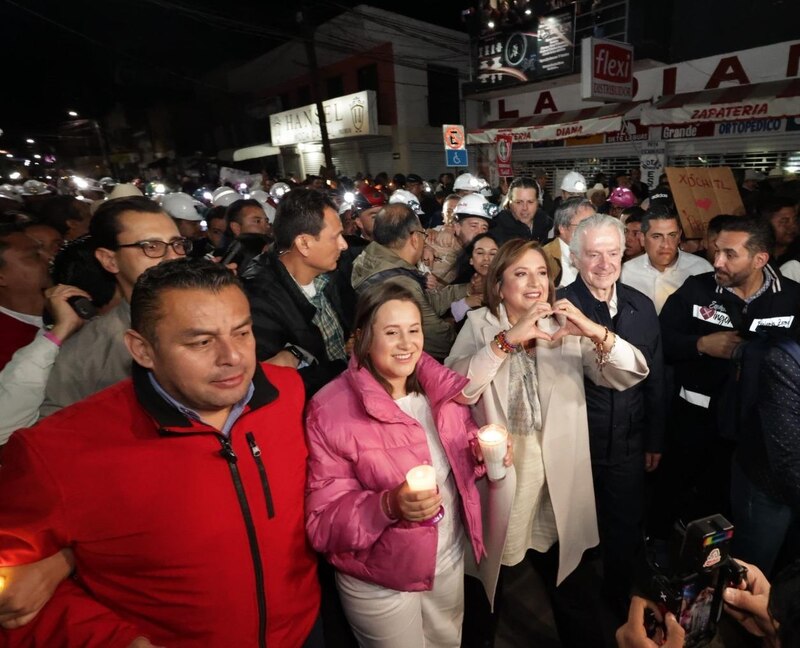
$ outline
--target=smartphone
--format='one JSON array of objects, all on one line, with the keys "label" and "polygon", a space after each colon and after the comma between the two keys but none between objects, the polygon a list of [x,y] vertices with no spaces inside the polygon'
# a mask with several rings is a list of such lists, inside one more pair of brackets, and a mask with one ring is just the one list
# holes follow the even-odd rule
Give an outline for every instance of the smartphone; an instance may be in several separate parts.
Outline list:
[{"label": "smartphone", "polygon": [[74,296],[67,299],[67,302],[80,317],[85,320],[90,320],[98,315],[98,309],[94,306],[90,300],[82,296]]},{"label": "smartphone", "polygon": [[223,257],[220,261],[220,264],[227,265],[231,263],[241,251],[243,246],[241,242],[235,239],[229,246],[226,251]]}]

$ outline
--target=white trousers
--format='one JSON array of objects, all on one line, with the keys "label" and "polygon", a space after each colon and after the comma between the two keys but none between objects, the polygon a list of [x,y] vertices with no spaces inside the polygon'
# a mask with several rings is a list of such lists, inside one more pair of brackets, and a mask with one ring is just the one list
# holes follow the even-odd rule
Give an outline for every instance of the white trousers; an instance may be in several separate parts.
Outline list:
[{"label": "white trousers", "polygon": [[361,648],[456,648],[460,647],[464,604],[464,562],[463,557],[452,566],[435,575],[433,590],[421,592],[406,592],[389,589],[337,573],[337,584],[343,609]]}]

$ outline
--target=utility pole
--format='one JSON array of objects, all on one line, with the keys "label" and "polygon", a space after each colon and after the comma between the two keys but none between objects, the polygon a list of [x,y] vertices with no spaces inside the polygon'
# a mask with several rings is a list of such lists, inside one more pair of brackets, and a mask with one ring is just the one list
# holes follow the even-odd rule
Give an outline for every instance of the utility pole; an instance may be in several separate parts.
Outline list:
[{"label": "utility pole", "polygon": [[305,45],[311,79],[311,95],[317,111],[327,175],[331,178],[334,171],[331,147],[328,134],[326,118],[323,106],[319,72],[315,48],[315,27],[307,21],[307,2],[303,2],[303,6],[296,16],[301,29],[301,35]]}]

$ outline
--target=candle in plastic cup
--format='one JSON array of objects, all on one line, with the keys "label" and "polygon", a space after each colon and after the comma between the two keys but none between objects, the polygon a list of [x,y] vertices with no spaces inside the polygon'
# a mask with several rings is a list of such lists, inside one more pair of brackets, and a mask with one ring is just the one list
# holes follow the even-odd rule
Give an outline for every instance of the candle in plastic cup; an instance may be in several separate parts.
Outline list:
[{"label": "candle in plastic cup", "polygon": [[481,428],[478,433],[478,440],[484,457],[484,461],[487,469],[487,476],[492,481],[502,480],[506,475],[506,468],[503,463],[507,450],[507,430],[502,426],[494,424],[489,424]]},{"label": "candle in plastic cup", "polygon": [[[406,482],[408,483],[410,490],[415,492],[433,490],[437,489],[435,468],[431,465],[423,464],[413,468],[406,473]],[[431,518],[419,523],[424,526],[436,525],[444,517],[444,507],[440,507],[439,511]]]},{"label": "candle in plastic cup", "polygon": [[419,465],[408,471],[406,475],[406,480],[411,490],[415,492],[429,490],[436,490],[436,474],[433,465]]}]

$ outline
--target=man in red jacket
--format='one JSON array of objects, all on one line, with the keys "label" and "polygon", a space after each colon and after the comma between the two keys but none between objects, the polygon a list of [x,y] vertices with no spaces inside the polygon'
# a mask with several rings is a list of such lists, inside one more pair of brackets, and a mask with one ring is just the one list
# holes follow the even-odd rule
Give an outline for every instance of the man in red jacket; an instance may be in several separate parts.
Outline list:
[{"label": "man in red jacket", "polygon": [[317,647],[319,595],[315,558],[304,536],[303,511],[306,451],[302,425],[303,386],[295,370],[257,364],[248,302],[234,274],[212,262],[181,259],[149,269],[138,281],[131,300],[132,329],[126,333],[126,344],[134,360],[133,377],[53,415],[35,427],[15,433],[5,450],[0,476],[0,567],[36,562],[69,547],[74,554],[75,576],[64,581],[30,624],[1,634],[4,645],[222,647],[238,646]]}]

